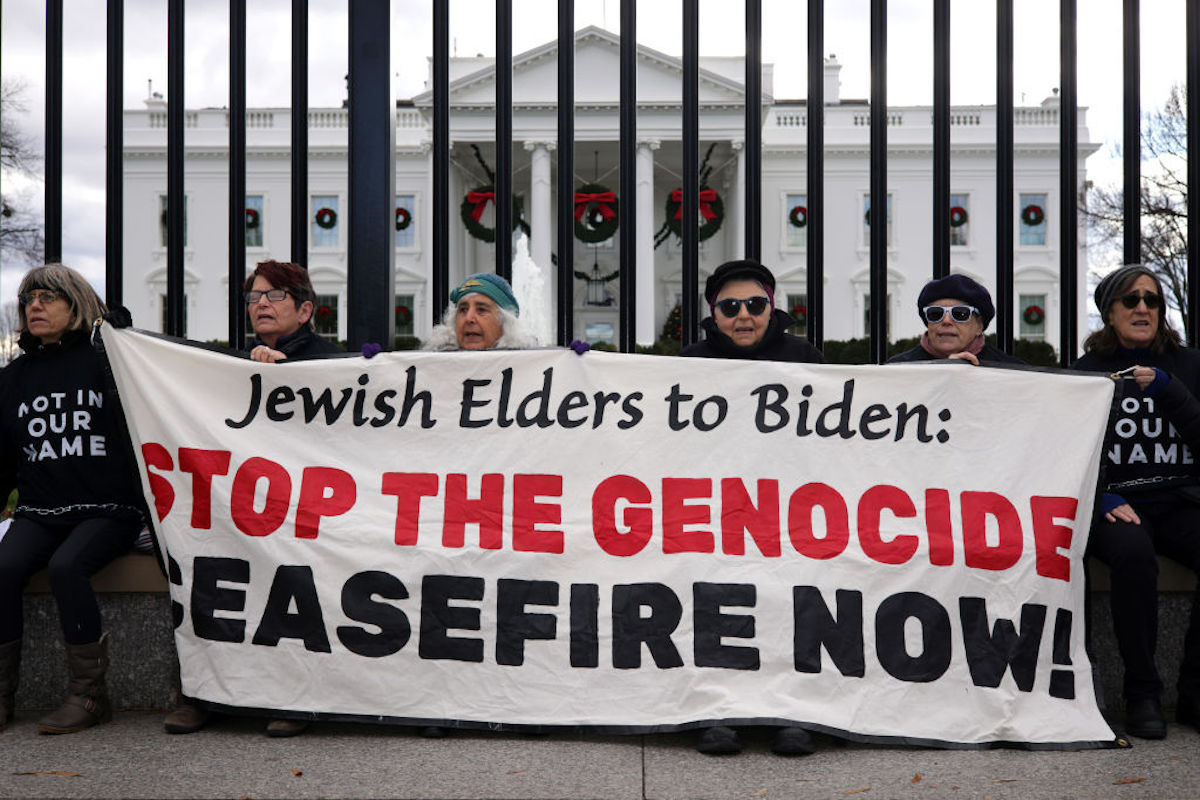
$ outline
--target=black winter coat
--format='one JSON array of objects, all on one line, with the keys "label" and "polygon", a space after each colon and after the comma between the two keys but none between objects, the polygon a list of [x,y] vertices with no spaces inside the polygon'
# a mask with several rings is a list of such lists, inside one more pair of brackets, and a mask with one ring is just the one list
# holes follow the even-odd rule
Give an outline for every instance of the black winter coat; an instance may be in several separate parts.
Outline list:
[{"label": "black winter coat", "polygon": [[[1023,361],[996,348],[985,344],[980,353],[976,356],[982,365],[989,363],[1004,363],[1024,365]],[[942,360],[929,353],[919,345],[907,351],[898,354],[889,359],[887,363],[901,363]]]},{"label": "black winter coat", "polygon": [[[300,328],[296,333],[289,336],[279,338],[274,349],[284,353],[289,361],[300,361],[319,357],[326,354],[343,353],[342,349],[305,326]],[[252,350],[257,346],[265,343],[256,338],[248,349]]]},{"label": "black winter coat", "polygon": [[826,363],[822,352],[805,339],[787,333],[786,329],[797,322],[783,310],[775,309],[762,340],[753,346],[743,347],[736,344],[725,334],[719,331],[711,316],[700,323],[706,338],[683,349],[679,355],[686,357],[725,358],[807,363]]}]

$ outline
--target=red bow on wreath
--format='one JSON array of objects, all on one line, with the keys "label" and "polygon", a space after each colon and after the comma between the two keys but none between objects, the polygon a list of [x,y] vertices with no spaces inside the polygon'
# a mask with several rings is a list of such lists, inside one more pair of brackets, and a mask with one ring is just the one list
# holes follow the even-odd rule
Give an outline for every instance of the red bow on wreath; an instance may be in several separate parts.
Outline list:
[{"label": "red bow on wreath", "polygon": [[471,212],[471,217],[475,222],[479,222],[485,209],[486,205],[489,201],[495,202],[495,192],[485,192],[469,191],[466,196],[467,202],[475,204]]},{"label": "red bow on wreath", "polygon": [[[710,204],[718,199],[716,190],[706,189],[699,192],[699,211],[706,221],[711,221],[716,218],[717,214],[712,208]],[[681,189],[673,190],[670,198],[672,202],[681,204],[674,218],[678,220],[682,220],[682,207],[683,193]]]},{"label": "red bow on wreath", "polygon": [[609,204],[616,201],[616,196],[614,192],[608,191],[599,193],[575,193],[575,212],[574,217],[577,222],[581,220],[589,203],[595,203],[596,210],[601,214],[604,220],[610,220],[617,216]]}]

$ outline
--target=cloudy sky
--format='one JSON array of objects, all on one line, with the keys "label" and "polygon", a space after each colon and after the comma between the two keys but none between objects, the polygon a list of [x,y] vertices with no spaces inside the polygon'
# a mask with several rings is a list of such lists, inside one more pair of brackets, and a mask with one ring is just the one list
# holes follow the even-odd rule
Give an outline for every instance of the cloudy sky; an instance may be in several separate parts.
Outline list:
[{"label": "cloudy sky", "polygon": [[[82,270],[102,291],[104,240],[105,0],[69,0],[64,25],[64,261]],[[1121,131],[1121,0],[1088,0],[1079,4],[1079,101],[1086,108],[1091,138],[1103,146],[1087,163],[1088,177],[1097,182],[1118,181]],[[4,0],[0,36],[0,75],[26,86],[26,111],[16,122],[37,139],[43,132],[44,3],[39,0]],[[993,104],[995,100],[995,4],[981,0],[952,0],[952,104]],[[932,14],[929,0],[893,0],[889,4],[889,104],[929,104],[932,100]],[[222,0],[194,0],[186,6],[186,104],[189,108],[228,105],[228,7]],[[290,0],[249,0],[248,106],[287,106],[290,102]],[[1048,0],[1015,0],[1015,103],[1036,105],[1053,92],[1058,76],[1058,3]],[[166,3],[161,0],[126,0],[124,108],[141,108],[150,90],[166,93]],[[1184,0],[1155,0],[1142,4],[1142,93],[1145,108],[1161,105],[1172,84],[1185,79]],[[803,98],[806,85],[806,4],[790,0],[763,0],[763,60],[775,64],[775,97]],[[339,106],[345,95],[346,0],[310,3],[309,88],[312,106]],[[843,63],[841,97],[869,97],[869,0],[826,1],[825,49]],[[430,0],[393,0],[392,59],[396,97],[409,97],[424,90],[431,37]],[[451,0],[452,55],[494,54],[493,0]],[[702,55],[742,55],[744,43],[741,3],[700,0]],[[657,0],[639,4],[639,41],[664,53],[679,54],[682,29],[678,5]],[[514,49],[517,53],[556,38],[556,0],[514,0]],[[587,0],[576,4],[576,26],[593,25],[619,30],[619,0]],[[0,298],[9,299],[22,270],[15,264],[0,263]],[[33,201],[40,206],[40,187],[29,186]],[[23,188],[16,179],[5,190]]]}]

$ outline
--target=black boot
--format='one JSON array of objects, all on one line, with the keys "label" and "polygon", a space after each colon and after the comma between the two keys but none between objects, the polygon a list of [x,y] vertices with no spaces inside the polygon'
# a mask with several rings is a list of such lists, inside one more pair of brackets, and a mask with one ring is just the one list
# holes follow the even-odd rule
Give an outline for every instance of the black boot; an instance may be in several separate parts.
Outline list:
[{"label": "black boot", "polygon": [[0,730],[4,729],[15,713],[15,697],[18,685],[21,650],[21,640],[17,639],[4,644],[0,644]]},{"label": "black boot", "polygon": [[107,633],[97,641],[82,645],[66,645],[70,678],[68,688],[68,697],[60,708],[43,718],[39,723],[39,734],[61,734],[78,732],[97,724],[111,721],[111,710],[105,680],[105,676],[109,662],[107,654]]},{"label": "black boot", "polygon": [[1164,739],[1167,733],[1166,720],[1161,709],[1160,701],[1157,697],[1135,698],[1126,702],[1125,729],[1131,735],[1145,739]]},{"label": "black boot", "polygon": [[1178,698],[1176,710],[1176,719],[1178,723],[1189,725],[1200,732],[1200,697],[1181,692]]}]

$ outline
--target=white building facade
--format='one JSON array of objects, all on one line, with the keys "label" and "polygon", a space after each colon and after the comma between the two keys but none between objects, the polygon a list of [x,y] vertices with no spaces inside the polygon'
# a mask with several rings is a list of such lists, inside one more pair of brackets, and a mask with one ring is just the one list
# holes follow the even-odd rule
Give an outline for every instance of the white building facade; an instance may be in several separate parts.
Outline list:
[{"label": "white building facade", "polygon": [[[638,49],[636,192],[637,340],[645,345],[657,339],[682,292],[680,239],[663,228],[673,217],[672,193],[681,188],[681,61],[645,47]],[[839,98],[837,62],[831,58],[825,66],[825,339],[851,339],[869,333],[869,252],[868,248],[869,108],[866,102]],[[1059,344],[1058,98],[1014,110],[1014,328],[1017,336]],[[228,113],[223,109],[200,109],[185,112],[187,234],[185,250],[186,331],[190,338],[219,341],[227,336]],[[932,116],[930,107],[893,107],[888,112],[888,297],[890,339],[920,334],[915,298],[932,271]],[[555,295],[557,157],[556,43],[551,43],[513,58],[513,182],[533,259],[548,276],[548,297],[521,299],[549,306]],[[772,99],[772,68],[764,66],[761,260],[778,275],[777,305],[802,316],[806,309],[806,109],[803,102]],[[166,289],[166,105],[152,98],[144,110],[125,111],[125,298],[139,327],[162,329]],[[741,58],[700,59],[700,140],[707,178],[699,221],[716,231],[700,244],[701,282],[717,265],[744,253],[744,66]],[[396,333],[425,337],[432,326],[431,93],[396,103]],[[486,188],[488,165],[494,166],[494,65],[490,58],[451,59],[451,191],[450,280],[494,268],[494,246],[472,235],[459,211],[491,228],[493,205],[468,194]],[[327,337],[346,338],[347,113],[339,108],[309,110],[308,265],[319,299],[315,323]],[[972,106],[951,110],[951,268],[995,288],[995,107]],[[618,190],[618,37],[607,31],[589,27],[576,34],[575,186]],[[290,248],[290,109],[251,109],[247,115],[247,270],[266,258],[288,260]],[[617,325],[618,232],[600,243],[572,241],[576,278],[574,314],[577,338],[614,341]],[[1098,148],[1088,138],[1085,109],[1079,109],[1079,190],[1086,182],[1084,159]],[[584,226],[603,225],[605,201],[582,206]],[[1080,310],[1087,306],[1082,282],[1077,295]],[[1079,263],[1086,265],[1081,227]],[[1080,339],[1086,332],[1086,313],[1081,313]]]}]

